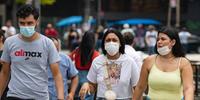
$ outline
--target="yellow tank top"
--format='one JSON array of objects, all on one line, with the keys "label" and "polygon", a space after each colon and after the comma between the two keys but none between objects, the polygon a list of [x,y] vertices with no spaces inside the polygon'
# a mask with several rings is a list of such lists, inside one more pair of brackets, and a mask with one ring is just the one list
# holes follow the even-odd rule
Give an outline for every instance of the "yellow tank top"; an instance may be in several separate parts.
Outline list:
[{"label": "yellow tank top", "polygon": [[148,78],[149,89],[148,96],[150,99],[151,100],[181,100],[183,96],[183,91],[182,84],[181,75],[179,67],[180,63],[180,59],[179,61],[178,67],[175,71],[169,72],[165,72],[157,68],[155,61],[150,71]]}]

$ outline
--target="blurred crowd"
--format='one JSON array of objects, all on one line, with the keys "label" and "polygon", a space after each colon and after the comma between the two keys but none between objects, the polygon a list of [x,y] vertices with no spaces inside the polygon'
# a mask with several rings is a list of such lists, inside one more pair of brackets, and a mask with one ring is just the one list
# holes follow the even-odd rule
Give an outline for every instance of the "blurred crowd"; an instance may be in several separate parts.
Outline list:
[{"label": "blurred crowd", "polygon": [[[41,30],[45,36],[55,37],[60,39],[61,45],[63,49],[68,50],[71,52],[72,51],[77,47],[78,47],[82,39],[83,33],[90,30],[94,32],[96,40],[95,43],[96,41],[95,49],[99,51],[101,49],[100,47],[103,35],[107,28],[101,25],[94,27],[88,26],[86,25],[87,28],[81,27],[82,26],[75,24],[70,25],[72,26],[66,26],[68,27],[64,29],[64,33],[60,33],[53,24],[49,22],[44,30]],[[150,54],[148,55],[154,54],[154,48],[156,41],[158,29],[160,28],[160,26],[148,25],[142,25],[144,24],[133,25],[125,24],[120,27],[118,27],[118,30],[121,31],[122,34],[127,33],[131,33],[133,36],[133,43],[132,45],[136,50],[146,52],[144,53]],[[186,53],[188,52],[188,40],[192,35],[187,29],[186,27],[181,27],[183,28],[179,29],[179,34],[181,42],[182,43]],[[4,26],[1,27],[1,30],[5,32],[4,33],[5,38],[17,34],[18,31],[17,30],[12,24],[12,20],[7,20]]]},{"label": "blurred crowd", "polygon": [[[185,57],[188,47],[187,45],[188,39],[191,35],[184,26],[180,32],[171,27],[165,27],[159,28],[153,25],[145,25],[139,24],[133,26],[125,23],[121,28],[117,29],[110,27],[98,26],[95,28],[86,24],[79,28],[76,24],[72,24],[63,34],[59,33],[52,23],[47,23],[44,33],[40,33],[35,30],[38,24],[39,13],[30,5],[24,5],[17,12],[19,31],[12,25],[12,21],[8,20],[5,25],[1,27],[0,34],[1,71],[0,76],[1,81],[0,86],[0,95],[2,100],[48,100],[77,100],[81,99],[90,100],[141,100],[143,95],[147,95],[147,98],[154,100],[192,100],[194,96],[193,75],[190,62]],[[149,56],[143,59],[138,51],[145,52],[146,49]],[[63,46],[68,50],[67,54],[62,52]]]}]

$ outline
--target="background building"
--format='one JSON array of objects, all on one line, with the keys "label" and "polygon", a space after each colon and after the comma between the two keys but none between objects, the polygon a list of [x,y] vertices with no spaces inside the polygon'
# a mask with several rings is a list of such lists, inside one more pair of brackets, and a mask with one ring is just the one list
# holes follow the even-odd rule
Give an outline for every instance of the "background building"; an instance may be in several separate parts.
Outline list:
[{"label": "background building", "polygon": [[[131,18],[148,18],[155,19],[161,21],[163,25],[166,25],[167,21],[167,17],[168,11],[169,0],[53,0],[55,1],[53,4],[49,5],[41,5],[41,16],[42,14],[41,20],[42,24],[41,25],[43,28],[45,24],[50,21],[54,23],[55,23],[61,19],[67,17],[76,15],[80,16],[84,16],[86,21],[88,18],[88,16],[92,16],[106,26],[106,22],[119,20]],[[200,6],[200,0],[180,0],[180,20],[181,26],[185,26],[189,28],[193,33],[200,34],[200,12],[199,14]],[[4,20],[8,19],[12,19],[15,21],[17,20],[13,19],[15,16],[16,8],[20,5],[15,2],[20,0],[0,0],[0,13],[0,25],[1,25],[5,22]],[[173,8],[172,11],[172,25],[176,24],[175,23],[175,8]]]}]

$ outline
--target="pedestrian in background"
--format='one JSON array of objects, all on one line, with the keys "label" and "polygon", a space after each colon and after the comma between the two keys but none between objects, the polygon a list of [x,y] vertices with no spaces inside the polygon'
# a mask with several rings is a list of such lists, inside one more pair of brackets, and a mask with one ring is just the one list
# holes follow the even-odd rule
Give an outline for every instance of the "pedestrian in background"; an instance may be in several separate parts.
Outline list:
[{"label": "pedestrian in background", "polygon": [[53,27],[52,23],[48,23],[46,28],[45,31],[45,35],[49,37],[58,37],[59,34],[58,34],[57,30]]},{"label": "pedestrian in background", "polygon": [[130,25],[126,23],[126,24],[123,25],[123,29],[121,31],[122,36],[124,33],[130,32],[134,37],[135,35],[135,34],[132,28],[130,28]]},{"label": "pedestrian in background", "polygon": [[125,41],[125,53],[131,57],[132,58],[133,58],[139,68],[139,72],[140,72],[143,61],[141,57],[138,53],[139,52],[135,52],[137,51],[133,48],[134,42],[134,37],[133,32],[132,34],[130,30],[130,32],[128,31],[124,33],[123,36],[123,37]]},{"label": "pedestrian in background", "polygon": [[96,30],[95,36],[96,38],[96,44],[95,49],[100,52],[101,52],[101,47],[102,39],[104,34],[103,30],[104,32],[104,27],[101,25],[99,25]]},{"label": "pedestrian in background", "polygon": [[[21,100],[25,99],[40,100],[49,100],[48,87],[48,78],[47,67],[49,67],[50,66],[55,82],[57,93],[58,94],[57,99],[64,100],[64,89],[63,85],[62,76],[60,72],[58,62],[60,61],[58,53],[52,41],[52,40],[37,32],[35,30],[39,22],[38,23],[39,14],[38,10],[31,5],[26,4],[28,5],[24,5],[19,8],[16,15],[17,17],[20,33],[10,37],[6,39],[5,43],[4,44],[3,52],[1,58],[2,63],[3,65],[2,70],[0,74],[0,97],[1,97],[7,85],[8,82],[8,84],[9,89],[7,95],[7,100]],[[10,77],[10,81],[9,84],[8,81],[9,81],[9,77]]]},{"label": "pedestrian in background", "polygon": [[87,94],[93,93],[97,90],[97,96],[96,100],[106,100],[104,99],[113,100],[118,99],[131,100],[133,92],[133,90],[136,85],[139,78],[139,74],[138,67],[134,60],[127,55],[126,55],[124,51],[125,45],[123,37],[121,33],[114,29],[107,29],[107,30],[104,35],[102,42],[102,46],[101,46],[103,54],[95,58],[89,71],[87,76],[88,82],[84,83],[79,93],[82,100],[85,96]]},{"label": "pedestrian in background", "polygon": [[[79,98],[79,93],[80,89],[83,84],[83,83],[87,82],[87,78],[86,78],[88,74],[88,72],[91,66],[93,59],[95,59],[98,55],[99,57],[99,52],[95,50],[95,46],[96,42],[95,37],[95,33],[91,31],[86,31],[88,32],[85,32],[82,38],[82,40],[79,47],[73,51],[72,52],[70,55],[71,58],[74,62],[79,72],[78,74],[79,78],[79,82],[78,87],[76,91],[76,98],[74,99],[78,100]],[[92,100],[94,99],[94,95],[88,95],[87,98],[84,99],[88,100]]]},{"label": "pedestrian in background", "polygon": [[147,44],[148,50],[148,54],[150,55],[155,54],[154,49],[157,39],[157,33],[158,33],[155,28],[155,26],[151,25],[149,25],[148,28],[148,30],[145,35],[145,40]]},{"label": "pedestrian in background", "polygon": [[16,30],[14,26],[12,25],[12,21],[11,20],[7,20],[5,26],[2,26],[2,29],[5,30],[5,34],[4,34],[7,39],[8,37],[16,34]]},{"label": "pedestrian in background", "polygon": [[192,36],[190,32],[187,31],[186,27],[183,27],[179,33],[178,32],[180,39],[181,43],[183,46],[185,54],[186,53],[188,52],[188,41],[191,36]]},{"label": "pedestrian in background", "polygon": [[[1,29],[0,30],[0,57],[2,55],[4,44],[5,38],[4,33],[5,35],[5,31]],[[0,66],[0,70],[1,72],[1,68]]]},{"label": "pedestrian in background", "polygon": [[145,38],[144,40],[146,31],[143,24],[138,24],[136,29],[135,32],[135,37],[136,39],[134,40],[138,41],[136,43],[136,48],[140,50],[144,50],[145,46]]},{"label": "pedestrian in background", "polygon": [[[1,29],[0,30],[0,57],[2,55],[4,44],[5,38],[4,33],[5,35],[5,31]],[[8,89],[7,85],[6,88],[1,98],[1,100],[5,100],[6,98],[6,96]],[[1,73],[2,64],[0,62],[0,71]]]},{"label": "pedestrian in background", "polygon": [[155,48],[156,55],[152,55],[146,58],[143,64],[141,72],[139,81],[137,85],[134,93],[133,100],[139,100],[142,96],[142,95],[148,84],[148,89],[149,89],[148,93],[147,98],[151,100],[182,100],[184,97],[184,100],[194,100],[194,96],[193,77],[193,73],[192,68],[190,62],[186,57],[185,59],[185,54],[183,51],[178,34],[173,28],[165,27],[159,31]]},{"label": "pedestrian in background", "polygon": [[[61,74],[62,74],[64,86],[64,94],[65,100],[67,99],[68,100],[74,100],[74,97],[75,93],[78,83],[78,72],[72,61],[69,56],[68,56],[64,53],[60,52],[60,44],[59,39],[54,37],[50,37],[50,38],[53,42],[55,46],[56,47],[59,54],[60,59],[59,66]],[[57,100],[57,96],[56,91],[55,82],[53,78],[53,76],[49,67],[48,68],[48,87],[50,99],[48,100]],[[71,82],[70,89],[68,85],[68,80],[72,81]],[[68,90],[69,88],[69,92],[68,94]]]},{"label": "pedestrian in background", "polygon": [[70,30],[68,34],[69,34],[67,40],[67,49],[71,52],[74,50],[79,46],[80,42],[80,36],[78,32],[74,30]]}]

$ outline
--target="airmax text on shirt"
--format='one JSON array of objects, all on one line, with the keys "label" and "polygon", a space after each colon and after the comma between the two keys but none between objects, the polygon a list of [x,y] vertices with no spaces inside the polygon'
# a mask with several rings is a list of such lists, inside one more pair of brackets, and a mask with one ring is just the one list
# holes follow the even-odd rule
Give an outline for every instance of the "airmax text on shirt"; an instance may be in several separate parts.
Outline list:
[{"label": "airmax text on shirt", "polygon": [[36,57],[41,58],[42,57],[42,53],[40,52],[29,51],[25,51],[21,49],[22,50],[15,51],[15,54],[14,52],[15,56],[21,56],[32,57]]}]

